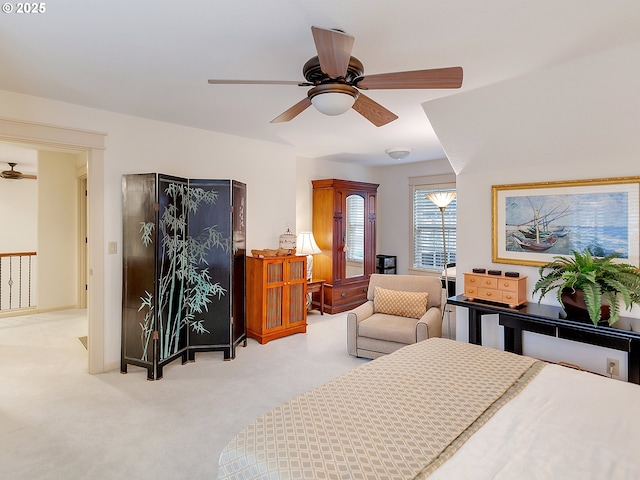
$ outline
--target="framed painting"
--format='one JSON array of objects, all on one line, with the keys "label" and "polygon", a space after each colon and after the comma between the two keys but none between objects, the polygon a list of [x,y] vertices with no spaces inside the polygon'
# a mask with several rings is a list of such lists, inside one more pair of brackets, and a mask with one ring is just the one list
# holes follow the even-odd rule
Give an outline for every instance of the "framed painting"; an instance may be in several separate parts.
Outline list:
[{"label": "framed painting", "polygon": [[611,178],[502,185],[492,186],[492,262],[499,263],[539,266],[549,263],[556,255],[571,255],[574,250],[583,251],[587,247],[594,256],[603,256],[614,253],[620,254],[620,261],[638,266],[640,249],[639,223],[640,219],[640,177]]}]

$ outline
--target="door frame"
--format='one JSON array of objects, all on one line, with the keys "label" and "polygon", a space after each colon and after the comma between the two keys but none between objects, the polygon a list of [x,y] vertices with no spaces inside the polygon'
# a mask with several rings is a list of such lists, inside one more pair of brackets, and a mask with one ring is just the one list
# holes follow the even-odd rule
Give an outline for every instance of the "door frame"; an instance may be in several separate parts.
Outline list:
[{"label": "door frame", "polygon": [[86,153],[87,163],[87,172],[88,248],[88,287],[87,306],[88,328],[88,369],[90,374],[104,373],[104,280],[105,274],[103,245],[105,245],[104,222],[104,154],[106,133],[10,119],[0,117],[0,140],[32,145],[39,147],[52,147],[68,149]]},{"label": "door frame", "polygon": [[84,168],[80,168],[76,176],[77,190],[77,243],[78,247],[77,252],[78,261],[77,278],[77,304],[80,309],[87,307],[88,279],[87,281],[88,261],[88,257],[87,204],[88,199],[86,158]]}]

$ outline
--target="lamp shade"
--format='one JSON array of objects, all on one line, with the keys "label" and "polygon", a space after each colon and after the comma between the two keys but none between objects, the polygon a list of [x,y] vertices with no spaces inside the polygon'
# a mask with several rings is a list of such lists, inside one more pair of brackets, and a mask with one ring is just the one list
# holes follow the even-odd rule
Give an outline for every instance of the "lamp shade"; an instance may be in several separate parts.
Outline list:
[{"label": "lamp shade", "polygon": [[312,232],[300,232],[297,237],[296,253],[304,255],[311,255],[318,254],[322,252],[316,242]]},{"label": "lamp shade", "polygon": [[446,208],[456,197],[456,192],[448,191],[441,192],[435,192],[427,194],[426,197],[438,207],[441,208]]}]

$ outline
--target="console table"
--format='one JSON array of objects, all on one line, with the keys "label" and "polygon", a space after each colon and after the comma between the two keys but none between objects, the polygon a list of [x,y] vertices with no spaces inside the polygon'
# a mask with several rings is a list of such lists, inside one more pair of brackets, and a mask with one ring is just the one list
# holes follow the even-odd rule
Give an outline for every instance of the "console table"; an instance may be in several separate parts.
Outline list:
[{"label": "console table", "polygon": [[557,306],[541,305],[529,302],[518,308],[513,308],[475,300],[471,301],[462,294],[448,299],[448,304],[467,308],[469,312],[469,342],[482,345],[482,316],[488,314],[497,314],[499,318],[499,324],[504,327],[504,342],[505,350],[513,353],[522,354],[522,332],[527,331],[588,344],[610,348],[627,352],[628,361],[628,381],[633,383],[640,384],[640,332],[635,332],[618,328],[602,326],[595,327],[591,322],[584,322],[564,318],[564,310]]}]

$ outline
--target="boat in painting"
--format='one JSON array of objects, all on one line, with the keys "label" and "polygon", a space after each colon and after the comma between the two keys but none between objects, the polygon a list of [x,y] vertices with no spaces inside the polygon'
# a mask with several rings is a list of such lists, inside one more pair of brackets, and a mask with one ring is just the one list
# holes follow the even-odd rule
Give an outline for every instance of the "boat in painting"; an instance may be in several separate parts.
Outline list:
[{"label": "boat in painting", "polygon": [[566,236],[569,232],[565,226],[553,227],[549,227],[543,228],[537,231],[535,226],[520,229],[520,233],[527,239],[534,239],[539,236],[545,238],[554,235],[559,238]]},{"label": "boat in painting", "polygon": [[545,251],[552,247],[557,242],[558,236],[554,234],[549,235],[545,237],[541,237],[538,239],[530,239],[524,238],[514,234],[512,236],[518,245],[520,245],[524,249],[534,251]]},{"label": "boat in painting", "polygon": [[533,219],[519,226],[520,235],[513,233],[512,236],[516,243],[523,249],[536,252],[540,252],[545,251],[553,247],[559,238],[566,236],[569,232],[565,230],[565,226],[551,226],[551,222],[566,214],[567,208],[560,213],[556,213],[554,208],[548,213],[541,215],[539,209],[534,209],[534,215]]}]

